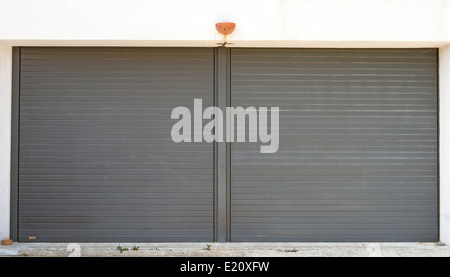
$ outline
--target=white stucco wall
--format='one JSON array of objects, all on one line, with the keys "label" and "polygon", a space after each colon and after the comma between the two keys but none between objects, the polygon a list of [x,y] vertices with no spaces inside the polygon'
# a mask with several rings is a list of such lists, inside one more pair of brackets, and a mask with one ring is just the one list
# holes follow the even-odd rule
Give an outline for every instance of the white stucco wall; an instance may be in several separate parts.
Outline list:
[{"label": "white stucco wall", "polygon": [[10,210],[10,161],[11,139],[10,141],[11,133],[11,83],[12,77],[11,73],[12,59],[12,48],[8,46],[0,46],[0,239],[9,238]]},{"label": "white stucco wall", "polygon": [[450,46],[440,48],[439,54],[440,58],[439,62],[440,64],[440,233],[441,241],[450,244]]},{"label": "white stucco wall", "polygon": [[237,22],[237,28],[229,39],[240,46],[308,45],[316,45],[323,41],[334,42],[338,45],[343,42],[356,42],[370,46],[370,42],[389,42],[407,46],[404,42],[413,43],[450,41],[450,1],[445,0],[208,0],[29,0],[0,0],[0,40],[10,40],[14,42],[46,43],[50,40],[76,40],[85,45],[87,40],[93,40],[100,44],[105,43],[121,44],[126,40],[139,45],[146,44],[172,44],[215,45],[213,40],[222,38],[216,32],[214,24],[222,19]]},{"label": "white stucco wall", "polygon": [[450,77],[450,20],[450,0],[189,0],[0,0],[0,229],[0,238],[9,237],[10,138],[11,64],[11,45],[17,46],[214,46],[223,39],[213,27],[217,21],[234,21],[237,25],[235,32],[228,39],[232,47],[440,47],[440,114],[441,185],[440,192],[441,240],[450,244]]}]

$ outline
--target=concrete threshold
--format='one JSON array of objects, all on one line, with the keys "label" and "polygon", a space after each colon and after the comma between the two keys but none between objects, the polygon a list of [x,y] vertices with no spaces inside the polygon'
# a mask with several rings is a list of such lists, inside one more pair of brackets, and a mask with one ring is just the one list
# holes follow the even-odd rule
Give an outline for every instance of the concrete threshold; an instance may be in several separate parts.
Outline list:
[{"label": "concrete threshold", "polygon": [[[439,246],[434,243],[139,243],[135,243],[15,243],[10,246],[0,246],[0,256],[61,257],[75,256],[88,257],[118,257],[122,256],[131,257],[450,257],[450,246]],[[118,251],[118,246],[122,247],[122,252]]]}]

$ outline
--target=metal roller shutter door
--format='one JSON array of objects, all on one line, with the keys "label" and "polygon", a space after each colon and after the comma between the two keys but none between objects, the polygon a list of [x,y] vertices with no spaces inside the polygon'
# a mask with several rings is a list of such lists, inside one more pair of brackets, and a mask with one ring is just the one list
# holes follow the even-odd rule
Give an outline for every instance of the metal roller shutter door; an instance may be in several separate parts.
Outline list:
[{"label": "metal roller shutter door", "polygon": [[280,106],[280,148],[275,154],[259,154],[259,143],[231,143],[231,241],[438,241],[437,128],[437,49],[231,49],[231,106]]},{"label": "metal roller shutter door", "polygon": [[20,107],[18,240],[28,242],[31,235],[38,241],[52,242],[79,241],[213,241],[213,145],[205,143],[177,144],[171,141],[170,130],[174,120],[170,120],[172,109],[177,106],[192,107],[194,98],[202,98],[205,106],[213,105],[214,49],[208,48],[22,48],[20,71]]}]

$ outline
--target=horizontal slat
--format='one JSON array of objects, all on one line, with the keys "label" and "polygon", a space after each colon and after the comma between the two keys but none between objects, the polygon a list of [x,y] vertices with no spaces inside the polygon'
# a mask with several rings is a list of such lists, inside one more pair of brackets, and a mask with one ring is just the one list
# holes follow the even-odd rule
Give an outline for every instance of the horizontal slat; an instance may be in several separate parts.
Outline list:
[{"label": "horizontal slat", "polygon": [[[75,180],[71,181],[66,180],[62,181],[48,181],[50,180],[41,181],[31,180],[22,182],[26,185],[20,188],[20,190],[40,190],[43,188],[53,191],[63,191],[72,188],[82,188],[86,191],[90,191],[94,189],[99,189],[103,188],[110,189],[110,191],[114,191],[121,190],[130,191],[141,187],[144,193],[146,189],[148,190],[148,180],[136,181],[108,180],[106,183],[104,180],[92,181]],[[210,180],[184,180],[175,182],[168,180],[164,180],[162,181],[154,182],[152,186],[153,190],[161,189],[163,188],[168,190],[173,189],[182,190],[186,188],[195,190],[196,187],[211,188],[211,184]]]},{"label": "horizontal slat", "polygon": [[57,205],[57,206],[48,204],[46,205],[27,205],[19,206],[20,212],[38,211],[43,212],[42,214],[56,210],[62,211],[75,212],[87,212],[91,211],[95,212],[106,211],[112,211],[119,212],[123,211],[132,212],[135,214],[140,211],[178,211],[182,210],[189,211],[211,211],[211,203],[206,203],[204,204],[183,204],[177,205],[173,204],[169,205],[152,205],[148,204],[143,206],[141,205],[119,205],[121,206],[113,205]]},{"label": "horizontal slat", "polygon": [[[54,217],[56,216],[44,217],[38,217],[35,216],[31,217],[22,217],[21,220],[22,223],[34,224],[56,224],[60,225],[66,223],[78,224],[83,223],[109,224],[124,223],[143,223],[142,217],[137,216],[123,216],[101,217],[89,216],[91,217],[80,216]],[[147,217],[146,223],[158,222],[161,223],[169,223],[174,224],[179,223],[183,223],[187,224],[192,223],[210,223],[211,218],[206,218],[202,215],[196,217],[192,216],[186,216],[180,215],[178,216],[163,216]],[[134,224],[133,227],[137,227]]]},{"label": "horizontal slat", "polygon": [[121,220],[125,221],[129,219],[132,220],[142,220],[142,217],[149,218],[149,221],[156,217],[161,218],[168,218],[169,221],[171,217],[182,218],[187,218],[191,217],[198,218],[207,219],[211,216],[211,212],[207,210],[185,210],[181,209],[177,210],[155,210],[144,211],[140,210],[104,211],[90,211],[88,215],[85,211],[61,211],[57,210],[49,211],[24,211],[23,214],[22,220],[37,220],[40,218],[64,218],[65,221],[68,218],[82,218],[86,220],[93,218],[110,221],[115,220],[119,221]]},{"label": "horizontal slat", "polygon": [[[123,185],[119,187],[113,187],[105,186],[103,187],[92,184],[89,186],[69,186],[69,185],[57,187],[47,186],[31,186],[19,188],[20,193],[24,195],[24,198],[29,198],[37,196],[44,198],[46,197],[51,198],[68,198],[73,194],[75,199],[78,198],[101,198],[102,194],[107,194],[104,196],[110,196],[113,198],[117,198],[118,193],[128,197],[144,198],[163,197],[177,197],[175,193],[179,192],[180,194],[197,193],[201,196],[206,196],[206,198],[210,198],[213,188],[210,186],[195,185],[191,184],[184,186],[161,186],[159,187],[153,186],[150,192],[147,186],[135,186]],[[188,194],[186,197],[190,197]]]},{"label": "horizontal slat", "polygon": [[[158,234],[130,234],[130,231],[126,234],[120,234],[118,230],[116,235],[102,235],[102,241],[106,243],[107,242],[117,242],[119,241],[123,243],[128,242],[133,242],[133,243],[145,241],[154,242],[184,242],[188,241],[193,242],[212,242],[212,235],[208,233],[203,234],[197,231],[198,235],[186,235],[172,234],[174,235],[160,233]],[[94,235],[83,235],[71,234],[65,235],[60,232],[56,235],[41,235],[34,240],[30,241],[29,238],[30,231],[24,235],[18,234],[19,241],[36,242],[45,242],[66,243],[67,241],[74,242],[99,242],[98,237]],[[210,239],[205,239],[206,236]],[[177,233],[181,233],[178,230]]]},{"label": "horizontal slat", "polygon": [[113,175],[106,178],[104,174],[90,175],[84,175],[80,174],[81,173],[70,175],[20,175],[19,178],[24,181],[77,181],[81,182],[85,181],[89,182],[94,181],[99,181],[103,180],[104,182],[117,181],[121,181],[125,182],[132,181],[146,181],[150,184],[159,186],[165,182],[176,182],[188,180],[189,181],[212,181],[212,177],[206,174],[204,175],[185,175],[163,174],[157,175],[143,174],[137,175],[133,174],[123,175]]},{"label": "horizontal slat", "polygon": [[21,54],[25,56],[28,54],[46,54],[50,56],[61,54],[66,55],[73,55],[92,54],[96,56],[101,55],[107,55],[111,54],[118,55],[136,54],[155,55],[169,54],[172,55],[183,55],[190,54],[201,53],[205,55],[212,55],[211,48],[198,47],[192,48],[179,48],[157,47],[148,48],[138,47],[23,47],[21,50]]}]

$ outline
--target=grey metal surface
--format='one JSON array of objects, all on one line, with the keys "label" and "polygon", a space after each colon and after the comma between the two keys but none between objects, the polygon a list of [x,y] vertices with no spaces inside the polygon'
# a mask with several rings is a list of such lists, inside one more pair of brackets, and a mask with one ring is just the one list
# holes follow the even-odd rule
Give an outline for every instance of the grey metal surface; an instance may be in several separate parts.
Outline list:
[{"label": "grey metal surface", "polygon": [[[226,142],[216,142],[217,147],[216,156],[216,165],[217,187],[216,202],[217,206],[216,210],[217,214],[217,223],[216,227],[217,237],[217,241],[221,242],[230,241],[230,199],[229,176],[230,166],[229,161],[230,143]],[[229,106],[230,90],[230,49],[223,47],[219,47],[216,51],[217,58],[216,61],[217,62],[216,79],[217,93],[216,106],[225,111],[227,106]]]},{"label": "grey metal surface", "polygon": [[170,118],[172,109],[177,106],[186,106],[192,109],[194,98],[202,98],[204,107],[213,105],[214,75],[214,49],[206,48],[22,48],[20,94],[19,197],[19,241],[29,241],[29,237],[36,237],[35,241],[55,242],[78,241],[86,242],[165,241],[213,241],[213,145],[206,143],[173,143],[170,134],[172,126],[176,121]]},{"label": "grey metal surface", "polygon": [[280,106],[280,150],[273,154],[259,154],[260,143],[231,143],[231,241],[349,241],[438,241],[437,140],[437,49],[231,49],[231,106]]}]

